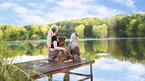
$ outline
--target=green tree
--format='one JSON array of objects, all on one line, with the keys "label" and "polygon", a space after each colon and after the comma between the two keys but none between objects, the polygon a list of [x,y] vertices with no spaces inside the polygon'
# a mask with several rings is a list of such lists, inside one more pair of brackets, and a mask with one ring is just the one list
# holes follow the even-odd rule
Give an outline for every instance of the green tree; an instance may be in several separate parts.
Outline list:
[{"label": "green tree", "polygon": [[117,25],[119,28],[119,32],[118,36],[121,37],[126,37],[126,31],[125,33],[126,27],[129,23],[130,21],[130,19],[128,15],[126,16],[125,14],[120,21],[119,23],[121,23]]},{"label": "green tree", "polygon": [[107,25],[108,29],[108,37],[114,37],[115,38],[116,37],[116,33],[115,29],[116,25],[116,21],[114,17],[112,18],[108,18],[104,19],[104,23]]},{"label": "green tree", "polygon": [[68,37],[66,32],[67,32],[66,28],[67,30],[66,26],[61,26],[63,27],[59,26],[58,31],[59,31],[57,35],[61,36],[65,36]]},{"label": "green tree", "polygon": [[137,36],[144,37],[145,35],[145,23],[141,24],[138,25]]},{"label": "green tree", "polygon": [[84,28],[86,27],[82,24],[76,27],[75,28],[75,32],[76,32],[80,35],[78,36],[82,38],[83,36],[84,38]]},{"label": "green tree", "polygon": [[[68,32],[69,27],[70,28],[68,24],[67,26],[68,22],[69,21],[60,21],[62,22],[57,22],[56,25],[58,25],[58,31],[59,31],[57,35],[61,36],[65,36],[69,38],[70,35],[72,31],[70,33],[70,29]],[[70,24],[70,26],[71,26],[71,25]]]},{"label": "green tree", "polygon": [[96,25],[93,25],[93,30],[92,28],[93,36],[98,37],[98,36],[97,30],[98,32],[97,28],[98,29]]},{"label": "green tree", "polygon": [[67,35],[65,36],[69,38],[74,31],[75,33],[75,26],[72,21],[69,21],[66,25],[66,29],[67,27],[66,31]]},{"label": "green tree", "polygon": [[84,32],[84,36],[87,37],[93,37],[92,31],[93,25],[85,25]]},{"label": "green tree", "polygon": [[33,34],[31,37],[31,39],[36,40],[41,38],[37,35],[37,34]]},{"label": "green tree", "polygon": [[4,38],[7,40],[17,40],[18,38],[18,30],[15,25],[4,25],[3,29],[4,33]]},{"label": "green tree", "polygon": [[122,14],[119,14],[113,17],[115,19],[116,25],[114,29],[115,29],[115,32],[118,37],[119,33],[120,30],[121,26],[120,20],[121,22],[122,19]]},{"label": "green tree", "polygon": [[107,28],[108,29],[106,24],[102,24],[104,25],[100,25],[98,26],[94,25],[92,31],[93,31],[93,35],[97,38],[97,37],[102,38],[107,37],[108,32]]},{"label": "green tree", "polygon": [[1,23],[0,26],[0,31],[3,25]]},{"label": "green tree", "polygon": [[28,31],[23,27],[22,26],[19,30],[19,40],[24,40],[28,39],[28,35],[27,37],[28,34]]},{"label": "green tree", "polygon": [[136,19],[132,19],[134,20],[131,20],[129,25],[127,25],[126,33],[128,37],[129,35],[129,37],[138,36],[136,35],[137,33],[136,34],[137,30],[136,32],[138,26],[140,22]]},{"label": "green tree", "polygon": [[2,39],[3,33],[2,29],[1,31],[0,29],[0,39]]},{"label": "green tree", "polygon": [[32,35],[37,36],[33,34],[38,34],[36,35],[41,36],[41,34],[38,26],[36,25],[30,25],[30,38],[33,38]]},{"label": "green tree", "polygon": [[47,37],[47,33],[50,28],[51,27],[46,24],[41,24],[40,26],[39,24],[39,29],[41,33],[41,38],[43,39]]}]

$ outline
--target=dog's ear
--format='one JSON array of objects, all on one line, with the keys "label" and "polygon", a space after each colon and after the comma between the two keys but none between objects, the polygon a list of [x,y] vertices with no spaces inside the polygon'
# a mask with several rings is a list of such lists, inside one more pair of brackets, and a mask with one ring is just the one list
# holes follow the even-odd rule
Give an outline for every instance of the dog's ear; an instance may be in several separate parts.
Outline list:
[{"label": "dog's ear", "polygon": [[75,32],[76,37],[80,36],[79,35],[79,34]]}]

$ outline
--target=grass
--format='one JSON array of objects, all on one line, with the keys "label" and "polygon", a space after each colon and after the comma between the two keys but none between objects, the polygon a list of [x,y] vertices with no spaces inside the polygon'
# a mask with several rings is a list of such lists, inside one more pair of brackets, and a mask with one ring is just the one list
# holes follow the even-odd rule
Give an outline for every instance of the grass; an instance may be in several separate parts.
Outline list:
[{"label": "grass", "polygon": [[[9,50],[4,40],[0,39],[0,77],[1,81],[24,81],[22,80],[26,81],[29,80],[33,81],[33,80],[29,75],[28,73],[23,71],[22,69],[18,68],[16,64],[12,64],[12,63],[14,59],[13,55],[14,56],[17,55],[18,51],[18,49],[13,50],[13,52],[9,51]],[[23,74],[28,78],[24,79],[23,77],[19,77],[20,74]],[[8,60],[7,58],[10,58],[8,57],[12,58],[12,60]]]}]

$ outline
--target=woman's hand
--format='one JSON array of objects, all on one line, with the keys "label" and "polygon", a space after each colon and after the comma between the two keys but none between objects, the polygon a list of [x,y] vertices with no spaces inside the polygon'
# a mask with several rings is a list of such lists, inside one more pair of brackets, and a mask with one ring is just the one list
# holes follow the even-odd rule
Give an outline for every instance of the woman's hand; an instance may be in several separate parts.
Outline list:
[{"label": "woman's hand", "polygon": [[63,47],[63,51],[66,55],[67,53],[66,54],[67,50],[64,48]]}]

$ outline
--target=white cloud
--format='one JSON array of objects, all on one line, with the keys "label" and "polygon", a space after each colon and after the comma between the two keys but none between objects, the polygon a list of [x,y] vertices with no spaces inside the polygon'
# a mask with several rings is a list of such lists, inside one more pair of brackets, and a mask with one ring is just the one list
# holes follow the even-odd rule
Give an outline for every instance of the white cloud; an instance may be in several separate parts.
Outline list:
[{"label": "white cloud", "polygon": [[48,2],[53,2],[55,0],[45,0]]},{"label": "white cloud", "polygon": [[111,9],[101,5],[96,5],[98,6],[92,6],[91,9],[92,7],[92,12],[95,12],[96,14],[96,16],[101,17],[108,17],[113,16],[119,13],[122,13],[120,11],[115,9]]},{"label": "white cloud", "polygon": [[17,6],[17,4],[9,3],[3,3],[5,4],[0,4],[0,9],[7,10],[9,8],[14,7],[12,6]]},{"label": "white cloud", "polygon": [[91,17],[98,17],[102,18],[103,17],[112,16],[117,14],[121,12],[115,9],[110,9],[104,6],[100,5],[91,5],[87,4],[87,2],[92,1],[94,0],[64,0],[56,3],[60,6],[59,7],[55,7],[51,9],[55,12],[49,12],[45,14],[47,15],[45,15],[48,20],[47,21],[52,23],[54,22],[66,20],[76,19],[80,18]]},{"label": "white cloud", "polygon": [[91,9],[92,5],[87,4],[87,2],[91,2],[93,0],[65,0],[61,2],[57,2],[59,6],[60,4],[61,8],[65,9],[74,10],[72,9],[76,10],[80,10],[85,11]]},{"label": "white cloud", "polygon": [[32,14],[43,14],[45,13],[41,10],[29,10],[29,13]]},{"label": "white cloud", "polygon": [[[41,24],[46,22],[47,21],[43,20],[44,19],[39,16],[37,15],[42,14],[44,13],[40,10],[31,10],[24,8],[26,7],[17,6],[13,8],[16,13],[17,11],[19,18],[20,16],[21,20],[23,23],[22,22],[23,25],[28,24]],[[17,23],[18,23],[18,22],[17,21]]]},{"label": "white cloud", "polygon": [[82,3],[84,3],[80,0],[81,1],[77,0],[65,0],[61,2],[58,2],[59,5],[64,8],[69,8],[76,7],[81,8],[82,7]]},{"label": "white cloud", "polygon": [[22,14],[25,14],[29,12],[29,10],[28,10],[24,7],[18,6],[14,6],[13,8],[15,12]]},{"label": "white cloud", "polygon": [[[20,20],[24,23],[21,24],[40,24],[45,23],[45,19],[44,21],[40,16],[37,15],[42,14],[44,13],[40,10],[31,10],[24,8],[26,7],[17,6],[15,8],[14,6],[14,11],[18,13],[19,15],[18,16],[22,19]],[[19,23],[18,21],[17,23]]]},{"label": "white cloud", "polygon": [[26,8],[20,5],[12,3],[3,3],[5,4],[0,4],[0,7],[4,10],[11,9],[15,12],[16,12],[18,17],[21,18],[18,22],[18,20],[14,20],[15,22],[21,24],[21,25],[30,24],[41,24],[46,22],[44,19],[39,16],[37,16],[43,14],[43,12],[42,11],[38,9],[32,10]]},{"label": "white cloud", "polygon": [[14,11],[20,14],[24,14],[22,15],[27,14],[32,14],[30,15],[34,14],[34,15],[38,14],[42,14],[44,13],[40,10],[39,9],[35,10],[30,10],[24,7],[20,6],[14,6],[13,9]]},{"label": "white cloud", "polygon": [[135,7],[134,2],[133,0],[113,0],[114,2],[119,3],[125,5],[129,7]]},{"label": "white cloud", "polygon": [[[120,11],[115,9],[108,8],[102,5],[97,5],[99,4],[93,5],[87,3],[92,1],[94,0],[64,0],[62,1],[56,2],[57,6],[58,7],[52,7],[47,11],[48,10],[42,11],[47,6],[49,5],[45,5],[36,3],[26,3],[30,6],[34,7],[34,9],[29,9],[24,6],[18,5],[19,4],[8,3],[0,4],[0,7],[3,7],[3,9],[8,9],[8,8],[13,10],[13,11],[17,13],[17,16],[21,18],[22,19],[18,21],[23,21],[25,25],[26,24],[30,24],[47,23],[45,22],[50,23],[52,23],[65,20],[77,19],[81,18],[92,17],[101,17],[99,18],[105,17],[112,16],[117,14],[121,12]],[[47,0],[46,1],[50,2],[53,0]],[[35,17],[37,18],[34,18]]]},{"label": "white cloud", "polygon": [[45,23],[47,22],[40,17],[41,16],[31,15],[20,15],[21,18],[23,22],[24,20],[26,24],[40,24]]},{"label": "white cloud", "polygon": [[18,20],[15,20],[16,23],[22,23]]},{"label": "white cloud", "polygon": [[33,7],[36,8],[41,9],[45,8],[45,5],[43,4],[32,3],[28,3],[28,5]]},{"label": "white cloud", "polygon": [[59,10],[53,13],[49,13],[49,12],[45,15],[49,22],[51,23],[64,20],[76,19],[82,17],[80,16],[85,14],[79,10]]},{"label": "white cloud", "polygon": [[23,0],[16,0],[19,1],[25,1]]}]

